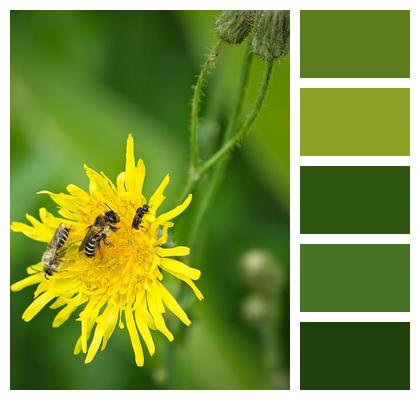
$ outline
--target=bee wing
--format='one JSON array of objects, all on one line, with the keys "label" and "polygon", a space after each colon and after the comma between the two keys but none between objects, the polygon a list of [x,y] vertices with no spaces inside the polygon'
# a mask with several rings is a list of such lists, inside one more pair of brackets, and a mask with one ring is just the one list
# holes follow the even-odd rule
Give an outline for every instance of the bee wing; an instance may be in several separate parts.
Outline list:
[{"label": "bee wing", "polygon": [[48,246],[49,249],[56,249],[59,247],[61,238],[62,238],[65,233],[67,236],[67,228],[61,223],[56,230],[52,239],[49,243]]},{"label": "bee wing", "polygon": [[83,251],[85,249],[86,245],[91,239],[99,234],[101,234],[100,233],[102,229],[99,227],[95,225],[90,225],[92,226],[88,227],[88,231],[85,236],[80,246],[79,247],[79,251]]}]

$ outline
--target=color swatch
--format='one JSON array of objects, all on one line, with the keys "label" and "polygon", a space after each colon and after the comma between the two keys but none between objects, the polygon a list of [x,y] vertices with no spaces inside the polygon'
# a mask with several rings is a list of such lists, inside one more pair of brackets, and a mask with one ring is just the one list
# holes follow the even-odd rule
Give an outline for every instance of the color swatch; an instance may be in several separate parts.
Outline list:
[{"label": "color swatch", "polygon": [[403,166],[356,166],[352,167],[342,166],[324,167],[302,166],[300,177],[300,222],[302,234],[408,234],[410,230],[410,174],[409,167]]},{"label": "color swatch", "polygon": [[397,244],[302,244],[300,250],[300,308],[304,312],[410,312],[410,245]]},{"label": "color swatch", "polygon": [[314,323],[301,323],[300,344],[300,383],[301,389],[356,389],[410,389],[410,324],[405,322],[386,322],[368,323],[358,322]]},{"label": "color swatch", "polygon": [[348,78],[405,78],[410,76],[410,12],[405,10],[310,10],[300,12],[300,44],[301,78],[335,78],[339,77]]},{"label": "color swatch", "polygon": [[408,156],[410,152],[410,90],[406,88],[340,88],[328,89],[314,88],[308,89],[301,89],[301,116],[300,121],[301,143],[301,156]]}]

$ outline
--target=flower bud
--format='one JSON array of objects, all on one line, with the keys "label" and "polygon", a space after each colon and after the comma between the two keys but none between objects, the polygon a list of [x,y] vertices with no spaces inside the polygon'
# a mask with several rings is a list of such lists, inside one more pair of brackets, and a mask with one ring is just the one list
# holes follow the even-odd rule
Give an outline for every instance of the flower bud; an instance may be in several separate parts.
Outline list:
[{"label": "flower bud", "polygon": [[255,33],[252,42],[252,47],[251,51],[265,60],[269,61],[289,53],[290,43],[290,11],[280,10],[282,11],[273,11],[258,11],[256,15],[255,26]]},{"label": "flower bud", "polygon": [[281,289],[285,278],[283,269],[271,253],[263,249],[255,248],[256,249],[251,249],[242,255],[240,263],[244,278],[249,287],[255,290],[265,293],[274,293]]},{"label": "flower bud", "polygon": [[241,314],[243,319],[252,326],[256,328],[261,328],[271,317],[271,309],[265,298],[260,294],[255,293],[250,295],[244,299],[241,305]]},{"label": "flower bud", "polygon": [[255,15],[255,11],[239,10],[241,11],[222,11],[219,15],[216,20],[215,27],[217,35],[223,40],[229,43],[234,44],[241,43],[251,30]]}]

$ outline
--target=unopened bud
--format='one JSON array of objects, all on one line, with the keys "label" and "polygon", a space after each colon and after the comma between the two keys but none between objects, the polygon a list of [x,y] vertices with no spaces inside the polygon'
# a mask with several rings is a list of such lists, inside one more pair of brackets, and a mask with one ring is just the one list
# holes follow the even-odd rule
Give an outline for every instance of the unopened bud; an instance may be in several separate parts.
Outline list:
[{"label": "unopened bud", "polygon": [[255,33],[252,42],[252,52],[267,61],[272,60],[281,56],[285,56],[289,53],[290,45],[290,11],[280,10],[282,11],[258,11],[256,15],[255,26]]},{"label": "unopened bud", "polygon": [[244,299],[241,305],[241,314],[244,320],[254,327],[259,328],[267,322],[270,318],[271,311],[266,299],[261,295],[256,293],[250,295]]},{"label": "unopened bud", "polygon": [[257,248],[246,251],[241,258],[240,262],[244,277],[246,282],[250,288],[267,293],[277,292],[282,286],[284,282],[284,272],[281,266],[270,252]]},{"label": "unopened bud", "polygon": [[234,44],[241,43],[249,33],[251,31],[255,15],[255,11],[239,10],[241,11],[222,11],[219,15],[216,20],[215,27],[217,35],[223,40],[229,43]]}]

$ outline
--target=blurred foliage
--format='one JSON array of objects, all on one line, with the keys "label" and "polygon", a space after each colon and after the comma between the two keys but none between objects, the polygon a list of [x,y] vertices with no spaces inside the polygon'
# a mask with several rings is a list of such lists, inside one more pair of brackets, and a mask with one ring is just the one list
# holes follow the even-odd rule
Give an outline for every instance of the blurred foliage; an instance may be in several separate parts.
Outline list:
[{"label": "blurred foliage", "polygon": [[[173,343],[169,345],[156,334],[157,354],[146,358],[145,368],[136,368],[127,332],[117,330],[105,352],[97,355],[93,363],[85,367],[82,357],[73,357],[72,352],[80,327],[75,320],[77,314],[57,331],[50,327],[54,312],[46,308],[28,325],[19,318],[33,297],[30,289],[11,295],[11,389],[259,389],[288,387],[289,353],[289,304],[288,281],[289,247],[289,65],[287,57],[276,64],[268,98],[257,122],[240,150],[233,156],[222,185],[203,220],[198,245],[192,251],[194,263],[204,272],[198,284],[206,298],[200,303],[183,294],[181,302],[188,307],[193,322],[190,328],[180,327]],[[128,132],[135,135],[137,155],[145,160],[147,171],[145,191],[148,196],[168,171],[172,177],[166,208],[173,206],[185,180],[188,157],[188,123],[192,87],[205,53],[215,40],[213,30],[216,12],[180,11],[173,12],[125,11],[58,12],[54,11],[12,11],[11,20],[11,219],[22,221],[26,212],[36,215],[39,207],[44,206],[54,212],[55,207],[48,198],[33,194],[42,189],[62,192],[68,182],[88,187],[82,166],[84,162],[114,178],[123,167],[125,142]],[[253,293],[240,268],[240,258],[254,247],[270,253],[284,277],[275,300],[275,343],[265,343],[264,336],[241,316],[241,305]],[[210,116],[200,128],[201,140],[210,152],[226,124],[232,105],[237,77],[245,45],[225,48],[209,83],[201,114]],[[25,274],[25,267],[38,261],[45,246],[17,234],[11,234],[11,282],[21,279]],[[254,59],[246,104],[248,110],[256,96],[264,67],[263,61]],[[177,241],[185,240],[193,208],[178,220]],[[266,365],[263,354],[270,353],[277,361],[278,371]],[[170,323],[175,329],[178,325],[173,318]]]}]

